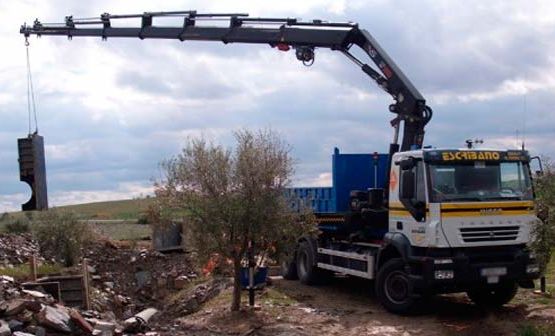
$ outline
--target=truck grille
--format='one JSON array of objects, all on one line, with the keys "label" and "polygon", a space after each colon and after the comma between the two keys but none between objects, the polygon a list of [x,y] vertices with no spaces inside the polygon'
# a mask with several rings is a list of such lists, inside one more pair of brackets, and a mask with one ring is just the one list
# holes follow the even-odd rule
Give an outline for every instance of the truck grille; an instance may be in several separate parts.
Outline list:
[{"label": "truck grille", "polygon": [[460,228],[462,239],[465,243],[477,242],[498,241],[509,241],[516,240],[519,232],[519,226],[497,226],[493,227]]}]

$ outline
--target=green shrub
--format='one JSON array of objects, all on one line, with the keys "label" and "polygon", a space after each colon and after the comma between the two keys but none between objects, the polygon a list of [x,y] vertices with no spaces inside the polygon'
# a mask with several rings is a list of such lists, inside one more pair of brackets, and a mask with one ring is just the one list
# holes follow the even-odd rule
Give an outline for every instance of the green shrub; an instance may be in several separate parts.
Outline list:
[{"label": "green shrub", "polygon": [[88,226],[85,222],[78,221],[75,215],[71,213],[66,213],[55,210],[51,210],[41,214],[35,221],[33,228],[33,232],[43,255],[54,258],[68,267],[76,265],[81,257],[81,251],[83,247],[91,238],[91,232]]},{"label": "green shrub", "polygon": [[150,222],[148,216],[145,214],[141,214],[137,220],[137,224],[144,225],[150,224]]},{"label": "green shrub", "polygon": [[542,175],[535,178],[536,208],[537,215],[540,220],[535,223],[532,227],[532,235],[534,238],[532,242],[531,247],[535,253],[542,274],[545,274],[547,266],[551,258],[552,250],[555,243],[555,164],[547,158],[543,158],[544,162],[544,171]]},{"label": "green shrub", "polygon": [[18,234],[25,233],[30,231],[30,223],[28,219],[24,218],[16,218],[18,219],[13,219],[9,221],[5,224],[5,231],[8,233]]}]

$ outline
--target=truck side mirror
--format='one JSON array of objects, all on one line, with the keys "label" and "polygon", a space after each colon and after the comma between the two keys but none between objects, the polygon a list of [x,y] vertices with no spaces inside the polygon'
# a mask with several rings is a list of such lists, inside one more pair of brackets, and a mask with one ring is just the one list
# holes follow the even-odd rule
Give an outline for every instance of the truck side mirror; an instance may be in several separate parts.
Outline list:
[{"label": "truck side mirror", "polygon": [[542,176],[543,174],[543,166],[541,158],[539,156],[535,156],[530,159],[530,164],[535,160],[537,160],[539,169],[535,171],[537,177],[538,176]]},{"label": "truck side mirror", "polygon": [[402,171],[411,170],[415,167],[416,163],[414,158],[413,157],[409,157],[409,158],[404,159],[398,163]]},{"label": "truck side mirror", "polygon": [[412,171],[406,170],[401,173],[400,199],[413,199],[415,195],[415,173]]}]

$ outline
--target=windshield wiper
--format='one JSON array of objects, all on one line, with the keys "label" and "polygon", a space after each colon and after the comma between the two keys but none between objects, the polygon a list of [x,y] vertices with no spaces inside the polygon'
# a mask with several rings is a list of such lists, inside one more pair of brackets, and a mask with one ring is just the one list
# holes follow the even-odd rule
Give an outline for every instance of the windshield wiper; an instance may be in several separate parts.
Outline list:
[{"label": "windshield wiper", "polygon": [[483,199],[478,197],[459,197],[461,198],[456,198],[448,199],[448,201],[476,201],[480,202],[484,200]]},{"label": "windshield wiper", "polygon": [[494,200],[522,200],[522,197],[516,196],[500,196],[496,197],[489,197],[484,199],[485,201]]}]

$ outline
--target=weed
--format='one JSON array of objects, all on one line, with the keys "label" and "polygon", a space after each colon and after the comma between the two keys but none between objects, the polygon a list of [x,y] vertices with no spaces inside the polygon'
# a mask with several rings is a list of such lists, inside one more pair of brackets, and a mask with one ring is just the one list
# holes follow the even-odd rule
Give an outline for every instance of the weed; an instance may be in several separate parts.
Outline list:
[{"label": "weed", "polygon": [[76,264],[81,255],[81,248],[91,239],[91,233],[87,224],[77,220],[76,216],[71,213],[64,213],[54,210],[50,210],[39,217],[33,226],[33,232],[39,244],[42,253],[53,257],[61,262],[66,266],[72,266]]},{"label": "weed", "polygon": [[29,232],[30,230],[30,221],[26,218],[17,218],[10,220],[5,224],[4,229],[7,233],[19,234]]},{"label": "weed", "polygon": [[[21,280],[28,279],[30,275],[30,266],[27,264],[22,264],[15,267],[0,268],[0,275],[4,275],[12,277],[16,279]],[[57,274],[61,272],[62,268],[61,264],[45,264],[37,266],[37,273],[40,275],[46,275]]]},{"label": "weed", "polygon": [[547,325],[541,325],[525,324],[520,327],[517,332],[517,336],[555,336],[555,329],[553,326]]}]

